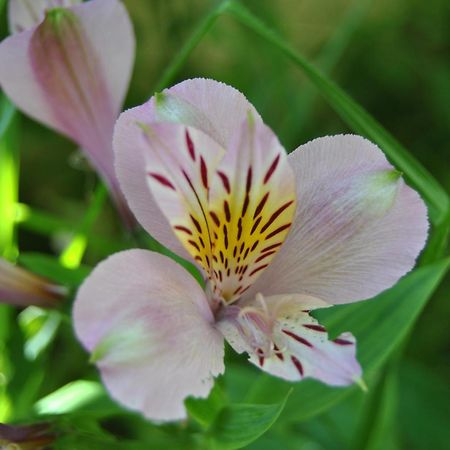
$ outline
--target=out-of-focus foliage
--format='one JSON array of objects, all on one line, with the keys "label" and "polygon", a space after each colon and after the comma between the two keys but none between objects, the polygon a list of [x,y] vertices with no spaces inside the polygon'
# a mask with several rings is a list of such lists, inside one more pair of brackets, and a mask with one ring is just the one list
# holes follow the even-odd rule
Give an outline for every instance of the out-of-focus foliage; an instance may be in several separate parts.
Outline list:
[{"label": "out-of-focus foliage", "polygon": [[[70,319],[70,301],[52,313],[35,308],[19,311],[0,305],[0,421],[19,423],[50,420],[59,436],[54,448],[70,450],[172,448],[177,449],[228,448],[314,450],[344,449],[357,450],[413,450],[444,449],[448,447],[449,361],[449,279],[444,277],[448,264],[445,238],[448,231],[449,154],[450,92],[449,30],[450,12],[447,0],[337,0],[302,1],[298,0],[241,0],[235,9],[220,8],[208,18],[207,14],[221,3],[208,0],[125,0],[137,35],[137,60],[126,107],[142,103],[173,74],[171,82],[198,76],[216,78],[234,86],[246,94],[289,151],[320,135],[367,130],[367,117],[350,106],[330,81],[335,81],[407,149],[404,172],[432,206],[433,230],[420,267],[377,300],[325,310],[320,318],[337,334],[345,328],[355,333],[369,391],[333,389],[308,381],[294,387],[264,375],[230,352],[226,374],[219,379],[208,400],[187,400],[191,420],[181,424],[156,426],[114,404],[102,387],[96,372],[73,335]],[[97,262],[113,252],[138,245],[131,237],[124,234],[115,212],[98,187],[96,177],[70,142],[17,113],[4,98],[0,104],[0,254],[74,291]],[[325,85],[309,73],[297,58],[303,56],[326,75]],[[5,37],[7,28],[4,2],[0,2],[0,36]],[[397,165],[404,155],[395,148],[383,148]],[[437,181],[420,171],[409,159],[417,160]],[[176,65],[172,65],[181,48],[186,50]],[[381,146],[393,144],[382,136]],[[159,249],[157,243],[138,241]]]}]

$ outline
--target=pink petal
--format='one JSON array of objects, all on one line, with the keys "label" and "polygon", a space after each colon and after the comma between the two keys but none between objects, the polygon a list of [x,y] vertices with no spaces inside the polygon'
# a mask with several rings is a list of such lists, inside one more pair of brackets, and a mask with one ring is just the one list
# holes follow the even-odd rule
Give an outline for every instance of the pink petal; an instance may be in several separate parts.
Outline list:
[{"label": "pink petal", "polygon": [[121,197],[113,166],[112,137],[114,125],[127,89],[134,57],[134,38],[130,20],[124,6],[118,0],[93,0],[87,3],[67,8],[57,8],[48,12],[44,21],[36,27],[5,39],[0,46],[0,82],[5,92],[19,108],[37,120],[69,136],[82,147],[93,164],[110,186],[121,209],[125,210],[125,203]]},{"label": "pink petal", "polygon": [[183,402],[187,396],[206,397],[213,385],[213,378],[223,372],[223,339],[214,327],[214,320],[203,291],[189,273],[167,257],[144,250],[130,250],[112,256],[97,266],[78,291],[74,307],[74,318],[76,334],[83,344],[93,355],[107,389],[115,399],[130,409],[137,410],[152,420],[161,421],[177,420],[186,417],[186,412]]},{"label": "pink petal", "polygon": [[384,154],[373,144],[361,137],[347,135],[320,138],[306,144],[288,156],[297,180],[297,214],[291,231],[283,247],[263,277],[249,292],[249,296],[261,291],[266,295],[277,293],[304,293],[321,298],[332,304],[347,303],[372,297],[393,285],[414,266],[417,257],[426,242],[428,224],[426,207],[417,193],[406,185],[385,158]]},{"label": "pink petal", "polygon": [[38,24],[44,18],[45,12],[48,9],[59,7],[68,7],[82,2],[82,0],[9,0],[8,11],[9,30],[13,33],[20,32],[33,27],[33,26]]},{"label": "pink petal", "polygon": [[238,299],[263,273],[279,250],[290,228],[295,212],[295,180],[285,151],[272,131],[261,122],[255,122],[251,114],[232,141],[224,157],[218,166],[211,184],[208,209],[210,215],[209,228],[213,237],[213,281],[216,288],[215,293],[228,302]]},{"label": "pink petal", "polygon": [[135,133],[141,135],[148,185],[157,203],[169,222],[174,232],[194,261],[202,267],[212,286],[214,297],[229,302],[236,300],[263,272],[279,249],[290,228],[295,211],[295,184],[293,174],[287,162],[287,155],[272,131],[261,122],[256,122],[250,117],[244,122],[230,143],[226,153],[219,145],[206,134],[195,128],[173,123],[135,123]]},{"label": "pink petal", "polygon": [[306,378],[314,378],[330,385],[343,386],[352,384],[361,378],[361,368],[356,359],[355,338],[349,333],[344,333],[333,341],[328,340],[327,332],[308,312],[313,309],[324,307],[326,303],[316,298],[302,295],[278,295],[269,297],[262,296],[241,306],[240,315],[235,319],[228,317],[219,322],[218,326],[231,346],[239,353],[247,352],[252,363],[268,373],[290,381],[297,381]]},{"label": "pink petal", "polygon": [[57,307],[61,302],[63,298],[67,295],[67,291],[64,287],[56,285],[43,278],[33,274],[26,270],[16,266],[1,258],[0,259],[0,302],[1,302],[23,307],[33,305],[43,307]]},{"label": "pink petal", "polygon": [[183,247],[168,226],[167,221],[161,212],[147,186],[146,166],[144,159],[146,148],[141,138],[141,133],[136,132],[135,122],[145,123],[158,122],[173,122],[195,127],[209,136],[224,148],[228,147],[233,134],[238,133],[242,122],[251,111],[256,122],[261,120],[254,108],[240,92],[231,87],[217,81],[205,79],[194,79],[184,81],[164,91],[157,102],[154,96],[145,104],[122,113],[116,125],[114,137],[114,145],[116,156],[116,171],[123,191],[132,210],[143,227],[160,242],[177,253],[185,254]]}]

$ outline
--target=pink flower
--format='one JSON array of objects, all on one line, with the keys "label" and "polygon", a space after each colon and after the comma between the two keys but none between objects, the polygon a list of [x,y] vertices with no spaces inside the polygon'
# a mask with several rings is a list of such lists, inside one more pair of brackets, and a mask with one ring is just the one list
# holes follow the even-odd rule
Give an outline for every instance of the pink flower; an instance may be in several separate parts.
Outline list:
[{"label": "pink flower", "polygon": [[43,278],[33,274],[26,270],[16,266],[1,258],[0,259],[0,302],[23,307],[33,305],[43,307],[57,307],[68,293],[65,287],[54,284]]},{"label": "pink flower", "polygon": [[127,200],[142,225],[167,247],[197,264],[207,282],[204,290],[188,272],[167,257],[144,250],[128,250],[102,261],[79,289],[74,308],[75,329],[80,340],[91,353],[112,396],[128,407],[140,411],[148,418],[160,421],[180,419],[187,415],[183,402],[187,396],[207,397],[215,378],[224,371],[224,337],[237,352],[246,352],[251,362],[266,372],[294,382],[310,376],[333,386],[346,386],[360,379],[361,369],[355,357],[355,339],[349,332],[329,341],[326,330],[309,314],[312,309],[369,298],[389,287],[412,268],[427,236],[427,210],[417,193],[404,184],[400,176],[377,147],[362,137],[347,135],[320,138],[301,146],[289,155],[244,96],[231,87],[212,80],[196,79],[177,84],[143,105],[122,113],[115,127],[116,170]]},{"label": "pink flower", "polygon": [[[41,23],[5,39],[0,45],[0,84],[3,90],[21,110],[35,119],[70,137],[82,147],[87,156],[109,187],[124,218],[129,222],[132,218],[118,185],[113,166],[112,136],[115,121],[120,111],[128,85],[134,58],[134,37],[131,23],[123,5],[118,0],[93,0],[86,3],[64,8],[59,7],[47,10]],[[33,21],[26,19],[21,8],[14,1],[9,8],[13,29],[29,26]],[[36,23],[50,1],[46,1],[36,5]]]},{"label": "pink flower", "polygon": [[9,28],[12,33],[20,32],[33,27],[43,20],[45,16],[45,12],[49,9],[61,7],[68,7],[82,2],[82,0],[9,0],[8,9]]}]

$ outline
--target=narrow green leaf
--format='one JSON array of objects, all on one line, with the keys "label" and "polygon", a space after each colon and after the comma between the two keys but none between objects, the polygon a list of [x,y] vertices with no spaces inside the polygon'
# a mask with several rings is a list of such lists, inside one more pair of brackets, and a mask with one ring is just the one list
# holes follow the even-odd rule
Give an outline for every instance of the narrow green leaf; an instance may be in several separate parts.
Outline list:
[{"label": "narrow green leaf", "polygon": [[450,208],[450,201],[448,195],[442,187],[424,167],[379,123],[366,111],[350,97],[336,84],[302,56],[296,50],[274,31],[269,28],[240,3],[232,2],[226,8],[239,20],[277,48],[302,69],[306,76],[317,88],[330,105],[354,131],[363,135],[380,146],[395,166],[402,170],[409,181],[423,196],[430,207],[430,216],[434,224],[441,223],[445,218]]},{"label": "narrow green leaf", "polygon": [[[44,211],[32,208],[28,205],[19,202],[16,206],[15,221],[21,228],[35,232],[46,236],[64,232],[76,233],[76,227],[73,222],[69,222]],[[111,241],[100,235],[91,233],[90,232],[89,247],[104,256],[129,248],[126,243],[118,241]]]},{"label": "narrow green leaf", "polygon": [[249,444],[254,441],[268,430],[276,421],[285,406],[289,393],[288,393],[282,402],[276,404],[268,405],[234,404],[224,408],[216,418],[211,427],[207,432],[212,448],[218,450],[232,450],[241,448]]},{"label": "narrow green leaf", "polygon": [[360,414],[359,420],[359,424],[351,439],[352,445],[349,447],[353,450],[365,449],[363,450],[375,450],[382,448],[385,450],[396,450],[397,446],[396,437],[397,433],[396,420],[398,409],[398,368],[400,361],[395,354],[391,361],[383,371],[384,372],[374,388],[369,393],[368,400]]},{"label": "narrow green leaf", "polygon": [[17,251],[14,240],[14,222],[15,206],[18,199],[18,183],[19,157],[17,141],[17,117],[15,108],[3,95],[0,98],[0,255],[8,259],[14,260],[17,255]]},{"label": "narrow green leaf", "polygon": [[113,413],[120,411],[119,407],[115,405],[106,393],[102,385],[98,382],[85,380],[77,380],[62,387],[56,391],[41,399],[35,404],[34,409],[37,414],[42,415],[53,415],[66,414],[70,412],[88,411],[93,409],[97,409],[97,404],[110,408]]},{"label": "narrow green leaf", "polygon": [[[371,389],[370,375],[383,364],[411,330],[418,316],[449,268],[450,259],[448,258],[418,269],[406,276],[395,286],[372,300],[320,310],[315,313],[321,323],[327,327],[331,335],[335,336],[344,331],[350,331],[356,336],[358,344],[358,358],[364,370],[366,382]],[[312,380],[306,380],[296,385],[283,413],[283,418],[287,420],[305,420],[322,412],[336,403],[357,387],[341,388],[333,388]],[[293,385],[262,374],[260,378],[255,384],[247,399],[251,402],[261,402],[286,392]]]},{"label": "narrow green leaf", "polygon": [[216,417],[226,404],[227,400],[219,382],[216,381],[214,386],[207,399],[195,398],[188,398],[185,402],[185,404],[190,416],[196,420],[201,425],[206,428],[209,427]]},{"label": "narrow green leaf", "polygon": [[94,193],[93,197],[85,215],[84,216],[80,228],[60,256],[60,261],[63,266],[72,269],[77,268],[80,264],[88,244],[88,237],[93,226],[101,211],[107,196],[107,188],[103,183],[99,183]]},{"label": "narrow green leaf", "polygon": [[84,266],[80,266],[75,269],[71,269],[63,266],[56,257],[38,253],[33,253],[21,253],[19,257],[19,263],[33,272],[59,284],[72,288],[77,288],[90,272],[91,268]]},{"label": "narrow green leaf", "polygon": [[228,7],[230,1],[226,0],[217,5],[212,11],[203,18],[195,28],[192,33],[178,53],[172,60],[170,64],[166,68],[161,78],[155,88],[155,92],[159,92],[170,85],[174,80],[177,74],[197,45],[213,26],[218,18]]}]

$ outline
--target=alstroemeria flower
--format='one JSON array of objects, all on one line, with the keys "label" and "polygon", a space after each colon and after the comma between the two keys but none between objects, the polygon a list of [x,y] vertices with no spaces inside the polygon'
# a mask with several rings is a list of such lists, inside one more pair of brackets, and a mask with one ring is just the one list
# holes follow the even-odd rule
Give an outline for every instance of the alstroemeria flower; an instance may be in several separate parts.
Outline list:
[{"label": "alstroemeria flower", "polygon": [[94,0],[66,8],[59,7],[47,10],[43,21],[36,26],[6,38],[0,45],[0,84],[3,90],[21,110],[35,119],[68,136],[80,145],[93,165],[107,184],[125,220],[130,221],[132,217],[119,188],[113,165],[112,139],[114,124],[120,111],[128,85],[133,64],[135,43],[131,22],[124,6],[117,0]]},{"label": "alstroemeria flower", "polygon": [[68,293],[66,288],[55,284],[42,277],[36,275],[5,260],[0,257],[0,303],[6,303],[23,307],[33,305],[41,307],[57,307]]},{"label": "alstroemeria flower", "polygon": [[250,362],[265,371],[293,382],[310,376],[334,386],[346,386],[360,379],[361,369],[355,357],[355,338],[348,332],[330,341],[324,328],[309,314],[312,309],[369,298],[392,285],[412,267],[427,238],[427,209],[416,192],[409,188],[375,145],[356,135],[319,138],[287,154],[272,131],[263,122],[251,104],[237,90],[212,80],[196,79],[182,82],[138,107],[122,113],[116,125],[114,141],[118,176],[130,206],[145,229],[168,247],[196,263],[204,275],[206,286],[203,290],[189,273],[166,256],[143,250],[131,250],[116,254],[98,265],[79,290],[74,309],[75,331],[99,368],[105,385],[116,400],[154,420],[175,420],[186,416],[183,400],[189,396],[204,397],[209,393],[215,376],[224,372],[223,355],[224,337],[236,351],[248,353]]},{"label": "alstroemeria flower", "polygon": [[12,33],[20,32],[30,28],[36,25],[44,19],[45,13],[48,9],[60,7],[68,7],[82,2],[82,0],[9,0],[8,9],[8,14],[9,28]]}]

